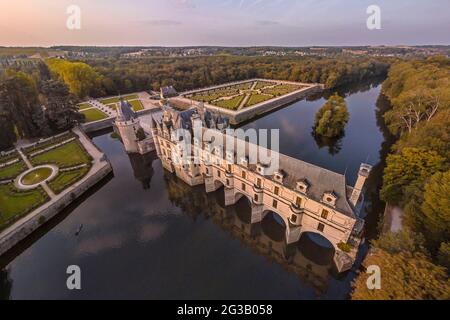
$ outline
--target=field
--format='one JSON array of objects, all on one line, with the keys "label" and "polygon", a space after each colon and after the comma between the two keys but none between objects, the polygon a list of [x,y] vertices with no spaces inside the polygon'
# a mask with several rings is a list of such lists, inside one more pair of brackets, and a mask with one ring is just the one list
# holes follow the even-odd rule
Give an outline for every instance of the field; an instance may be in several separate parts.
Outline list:
[{"label": "field", "polygon": [[90,104],[88,103],[81,103],[83,104],[79,104],[78,107],[79,110],[82,110],[94,107]]},{"label": "field", "polygon": [[25,163],[23,161],[19,161],[19,162],[0,168],[0,180],[5,180],[14,178],[26,169]]},{"label": "field", "polygon": [[274,87],[265,89],[262,90],[262,93],[267,94],[273,95],[275,97],[281,96],[300,89],[303,87],[298,85],[285,84],[281,84]]},{"label": "field", "polygon": [[104,113],[97,109],[93,109],[95,108],[91,109],[80,111],[85,117],[85,122],[91,122],[101,120],[107,118],[108,116]]},{"label": "field", "polygon": [[21,178],[21,182],[25,185],[34,185],[43,181],[49,177],[52,173],[52,169],[45,167],[43,168],[39,168],[28,173]]},{"label": "field", "polygon": [[244,95],[240,95],[226,100],[220,100],[214,104],[220,107],[233,110],[237,110],[245,96]]},{"label": "field", "polygon": [[242,100],[246,99],[245,105],[242,108],[248,107],[292,92],[298,90],[302,87],[301,85],[282,83],[273,81],[260,81],[251,81],[240,84],[227,86],[215,89],[200,91],[187,95],[186,97],[196,101],[200,101],[223,108],[234,110],[239,110]]},{"label": "field", "polygon": [[62,135],[58,137],[54,137],[45,141],[41,142],[39,142],[36,144],[30,147],[23,149],[23,150],[27,156],[28,155],[39,150],[41,150],[53,145],[67,140],[71,138],[76,137],[72,132],[68,132],[68,133]]},{"label": "field", "polygon": [[18,191],[11,183],[6,185],[0,185],[0,230],[3,229],[18,219],[44,203],[48,200],[48,197],[44,190],[40,187],[29,191]]},{"label": "field", "polygon": [[141,110],[145,109],[144,108],[141,102],[139,101],[141,100],[131,100],[133,101],[128,101],[131,105],[133,109],[135,112]]},{"label": "field", "polygon": [[62,172],[54,179],[48,183],[49,187],[56,193],[54,194],[58,194],[62,191],[69,186],[73,184],[85,176],[88,171],[88,167],[84,167],[79,169]]},{"label": "field", "polygon": [[62,168],[74,166],[82,164],[86,164],[90,163],[90,157],[86,152],[80,145],[78,141],[72,141],[61,146],[43,153],[31,158],[32,165],[48,164],[49,163],[55,164]]},{"label": "field", "polygon": [[[110,97],[112,98],[108,98],[100,100],[100,102],[106,105],[109,104],[116,103],[120,101],[120,97]],[[124,100],[133,100],[138,99],[138,95],[136,94],[132,94],[130,95],[122,96],[121,98]]]},{"label": "field", "polygon": [[273,98],[273,96],[260,94],[252,94],[247,101],[245,105],[245,107],[249,107],[250,106],[255,105],[264,101],[265,101],[269,100]]}]

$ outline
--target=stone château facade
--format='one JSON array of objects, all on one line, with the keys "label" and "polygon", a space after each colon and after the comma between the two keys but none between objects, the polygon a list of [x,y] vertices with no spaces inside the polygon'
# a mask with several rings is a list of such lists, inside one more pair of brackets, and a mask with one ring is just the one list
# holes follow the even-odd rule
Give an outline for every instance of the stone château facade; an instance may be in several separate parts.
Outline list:
[{"label": "stone ch\u00e2teau facade", "polygon": [[[267,164],[259,161],[254,164],[249,164],[248,155],[238,159],[236,153],[228,151],[227,146],[216,146],[213,138],[206,138],[199,141],[194,137],[192,144],[192,153],[186,158],[182,151],[184,142],[173,133],[178,129],[184,129],[192,132],[197,125],[204,129],[214,129],[216,137],[225,136],[224,130],[228,127],[228,121],[219,115],[211,113],[201,105],[184,111],[177,111],[168,107],[163,107],[163,112],[157,116],[152,116],[144,126],[151,130],[153,147],[166,170],[175,174],[186,183],[192,186],[204,184],[207,192],[213,192],[223,187],[225,195],[225,205],[233,205],[242,197],[247,198],[251,206],[251,223],[260,222],[269,211],[277,214],[284,222],[286,244],[298,242],[302,233],[310,232],[322,235],[335,247],[335,262],[339,271],[348,270],[354,262],[363,226],[363,220],[358,217],[356,208],[365,182],[372,167],[367,164],[361,164],[355,187],[347,186],[345,176],[279,153],[279,169],[273,173],[267,173]],[[119,116],[116,123],[127,151],[143,153],[153,148],[140,148],[136,133],[141,127],[139,119],[126,115],[129,111],[122,110],[124,117]],[[233,144],[246,144],[246,153],[250,148],[250,143],[232,137]],[[353,249],[345,253],[342,248],[349,244]]]}]

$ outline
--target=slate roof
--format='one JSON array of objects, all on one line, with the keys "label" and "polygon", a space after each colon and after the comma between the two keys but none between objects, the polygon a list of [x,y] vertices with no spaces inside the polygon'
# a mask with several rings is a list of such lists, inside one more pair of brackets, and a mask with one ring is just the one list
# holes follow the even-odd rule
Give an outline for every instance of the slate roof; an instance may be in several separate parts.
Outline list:
[{"label": "slate roof", "polygon": [[132,107],[128,101],[121,100],[117,109],[118,114],[117,119],[119,121],[128,121],[136,118],[136,115],[132,108]]}]

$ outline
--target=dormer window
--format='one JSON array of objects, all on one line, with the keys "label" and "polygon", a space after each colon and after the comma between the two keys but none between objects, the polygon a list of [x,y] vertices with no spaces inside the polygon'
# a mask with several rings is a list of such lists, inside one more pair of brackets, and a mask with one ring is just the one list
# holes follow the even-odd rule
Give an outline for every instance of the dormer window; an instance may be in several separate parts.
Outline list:
[{"label": "dormer window", "polygon": [[284,182],[283,181],[284,176],[284,172],[280,171],[276,171],[278,172],[275,172],[274,177],[275,181],[279,182],[280,183]]},{"label": "dormer window", "polygon": [[322,198],[322,201],[331,206],[335,206],[336,204],[337,196],[333,191],[331,192],[325,192]]},{"label": "dormer window", "polygon": [[268,168],[268,166],[264,164],[258,163],[256,166],[257,172],[261,175],[265,175],[265,170],[267,166]]},{"label": "dormer window", "polygon": [[309,182],[305,179],[303,179],[298,181],[297,180],[296,190],[302,193],[306,194],[310,185],[309,186]]}]

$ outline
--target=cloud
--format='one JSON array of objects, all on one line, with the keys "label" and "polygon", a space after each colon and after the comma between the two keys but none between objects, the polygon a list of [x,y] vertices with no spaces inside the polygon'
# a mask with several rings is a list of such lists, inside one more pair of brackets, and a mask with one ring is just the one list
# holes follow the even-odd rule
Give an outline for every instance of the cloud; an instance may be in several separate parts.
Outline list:
[{"label": "cloud", "polygon": [[163,27],[172,26],[177,26],[183,24],[179,21],[173,20],[147,20],[142,22],[144,23],[144,24],[152,26],[159,26]]},{"label": "cloud", "polygon": [[174,1],[176,6],[179,6],[185,8],[195,8],[196,6],[193,0],[171,0]]},{"label": "cloud", "polygon": [[276,21],[270,20],[260,20],[256,21],[256,23],[258,26],[271,26],[280,25],[280,23]]}]

